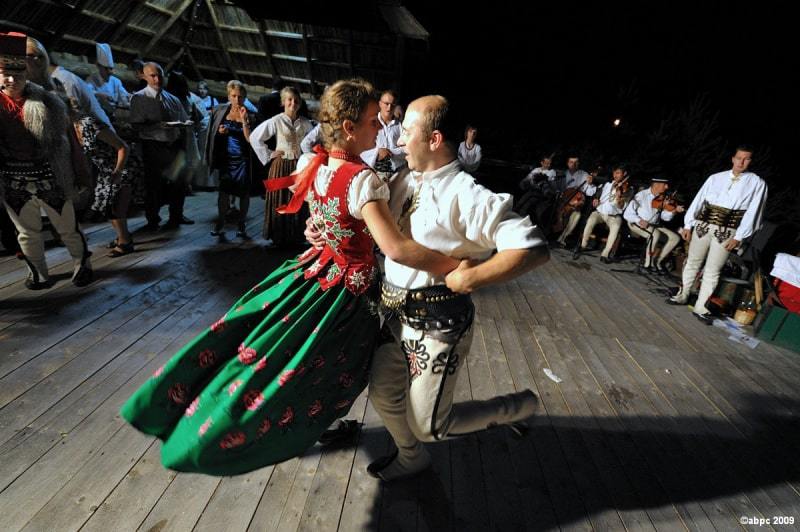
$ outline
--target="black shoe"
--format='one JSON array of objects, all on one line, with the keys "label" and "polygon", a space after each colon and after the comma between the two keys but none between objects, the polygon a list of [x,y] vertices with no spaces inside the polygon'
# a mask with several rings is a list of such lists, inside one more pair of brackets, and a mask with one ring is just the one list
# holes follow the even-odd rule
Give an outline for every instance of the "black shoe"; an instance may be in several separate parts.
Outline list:
[{"label": "black shoe", "polygon": [[606,264],[610,264],[611,262],[611,260],[607,257],[601,256],[600,258],[600,262]]},{"label": "black shoe", "polygon": [[669,276],[670,272],[668,268],[663,264],[660,264],[656,266],[656,270],[658,274],[658,275],[665,276]]},{"label": "black shoe", "polygon": [[573,252],[572,256],[572,260],[577,260],[579,257],[582,250],[583,252],[583,249],[581,248],[576,248]]},{"label": "black shoe", "polygon": [[170,219],[167,223],[162,226],[162,231],[166,231],[178,229],[180,226],[180,221],[178,221]]},{"label": "black shoe", "polygon": [[238,227],[238,230],[235,236],[244,240],[251,240],[251,237],[247,234],[246,229],[246,227],[244,223],[240,223]]},{"label": "black shoe", "polygon": [[53,286],[54,282],[49,279],[45,281],[35,281],[31,278],[25,279],[25,285],[27,289],[34,290],[40,290],[49,288]]},{"label": "black shoe", "polygon": [[179,224],[186,225],[193,225],[195,222],[192,220],[182,215],[178,221]]},{"label": "black shoe", "polygon": [[710,313],[699,314],[697,313],[693,313],[698,320],[707,325],[712,325],[714,318]]},{"label": "black shoe", "polygon": [[396,449],[393,454],[386,455],[370,463],[367,467],[367,471],[373,478],[380,479],[379,473],[388,466],[395,460],[398,455],[399,451]]},{"label": "black shoe", "polygon": [[356,420],[340,420],[336,428],[327,430],[319,437],[318,442],[322,445],[338,445],[354,443],[355,438],[359,431],[360,425]]},{"label": "black shoe", "polygon": [[93,280],[93,271],[90,267],[86,266],[81,266],[72,278],[72,282],[75,286],[79,287],[83,287],[89,285]]},{"label": "black shoe", "polygon": [[670,297],[665,300],[665,303],[669,305],[678,306],[685,306],[689,303],[684,303],[677,301],[676,301]]}]

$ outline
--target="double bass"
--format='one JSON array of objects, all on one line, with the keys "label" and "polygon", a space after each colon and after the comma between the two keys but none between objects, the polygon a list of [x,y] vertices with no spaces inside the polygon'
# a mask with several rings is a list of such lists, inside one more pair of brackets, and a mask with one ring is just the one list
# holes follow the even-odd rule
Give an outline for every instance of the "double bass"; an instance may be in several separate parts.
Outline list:
[{"label": "double bass", "polygon": [[561,196],[556,213],[555,220],[551,227],[552,233],[560,233],[564,228],[568,219],[572,213],[582,208],[585,203],[586,197],[581,190],[586,182],[586,180],[577,187],[565,189]]}]

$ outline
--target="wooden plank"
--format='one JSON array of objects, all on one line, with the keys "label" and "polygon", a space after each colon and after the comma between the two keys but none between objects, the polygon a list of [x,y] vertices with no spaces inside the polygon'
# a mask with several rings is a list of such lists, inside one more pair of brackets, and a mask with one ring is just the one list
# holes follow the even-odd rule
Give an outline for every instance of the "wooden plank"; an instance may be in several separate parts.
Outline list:
[{"label": "wooden plank", "polygon": [[175,472],[165,469],[160,462],[160,444],[153,442],[146,452],[115,488],[113,492],[100,505],[81,529],[82,532],[106,532],[111,529],[120,530],[135,530],[144,519],[177,475]]},{"label": "wooden plank", "polygon": [[523,351],[527,361],[541,406],[531,425],[531,434],[526,439],[532,442],[537,456],[541,457],[539,464],[545,481],[552,505],[552,511],[555,515],[561,529],[580,530],[594,530],[582,496],[555,430],[552,414],[558,410],[556,403],[563,400],[556,384],[548,379],[542,379],[543,371],[547,364],[530,329],[526,328],[520,332],[520,344],[526,346],[531,346]]},{"label": "wooden plank", "polygon": [[[685,455],[683,451],[661,432],[661,427],[646,399],[642,394],[637,383],[632,380],[625,368],[617,363],[617,359],[609,344],[602,337],[588,335],[584,342],[592,347],[581,351],[582,358],[601,388],[608,403],[617,413],[619,419],[627,430],[623,433],[631,438],[640,455],[668,495],[665,499],[656,498],[650,502],[650,507],[672,503],[688,529],[710,531],[717,530],[709,516],[716,518],[717,509],[708,503],[693,500],[693,495],[701,491],[707,491],[709,486],[703,477],[690,478],[682,467],[673,467],[674,461]],[[640,466],[638,470],[646,470]]]},{"label": "wooden plank", "polygon": [[383,426],[382,420],[369,401],[366,406],[363,425],[360,433],[353,464],[339,522],[339,530],[369,530],[376,529],[380,518],[380,511],[382,504],[382,487],[380,481],[371,477],[366,471],[366,467],[374,460],[387,454],[392,446],[388,433]]},{"label": "wooden plank", "polygon": [[[639,509],[643,507],[641,500],[629,481],[624,470],[625,459],[619,460],[613,450],[614,442],[608,442],[590,407],[585,400],[581,389],[578,384],[579,379],[589,384],[589,372],[580,361],[575,345],[566,338],[552,334],[549,339],[553,348],[547,350],[548,358],[552,370],[563,378],[562,387],[565,400],[571,416],[579,425],[576,431],[579,435],[599,474],[599,479],[596,485],[606,493],[627,530],[655,530],[647,513]],[[670,515],[663,516],[658,520],[665,522],[678,517],[674,512]],[[595,387],[590,388],[589,395],[596,396],[597,389],[595,382]],[[544,339],[540,336],[540,344]]]},{"label": "wooden plank", "polygon": [[[501,530],[524,528],[524,516],[513,510],[522,506],[520,494],[516,487],[516,475],[511,461],[508,440],[510,433],[502,427],[477,433],[481,458],[483,478],[486,491],[487,509],[490,527]],[[493,318],[476,318],[474,330],[473,345],[469,357],[479,353],[479,358],[486,360],[486,364],[474,367],[471,371],[473,385],[477,383],[483,384],[473,389],[473,396],[476,400],[483,401],[489,400],[501,393],[509,393],[514,391],[514,384]],[[478,373],[478,369],[488,369],[488,375]]]},{"label": "wooden plank", "polygon": [[214,532],[222,530],[245,530],[249,524],[273,471],[274,466],[268,466],[246,474],[223,478],[203,510],[201,515],[193,530],[200,532]]},{"label": "wooden plank", "polygon": [[[751,385],[748,377],[734,367],[732,372],[729,364],[720,364],[716,356],[696,356],[692,366],[680,351],[673,351],[672,356],[682,371],[715,406],[746,440],[746,444],[729,448],[734,454],[736,464],[743,464],[751,478],[750,482],[761,487],[782,510],[783,515],[800,515],[800,483],[790,480],[800,478],[800,465],[797,458],[798,433],[791,423],[794,413],[783,419],[777,415],[782,406],[773,402],[770,397],[762,395],[755,386]],[[782,476],[787,479],[782,482],[774,482]],[[703,369],[703,375],[694,367]],[[709,381],[717,377],[715,384]],[[740,414],[740,410],[746,415],[749,419]]]},{"label": "wooden plank", "polygon": [[[141,52],[141,56],[146,57],[164,35],[166,35],[173,26],[188,8],[195,0],[184,0],[172,13],[168,20],[164,23],[160,25],[158,31],[153,36]],[[189,24],[193,23],[190,17]]]},{"label": "wooden plank", "polygon": [[[348,485],[354,464],[356,450],[355,446],[322,448],[319,466],[311,486],[309,496],[306,502],[302,517],[298,526],[298,530],[310,531],[333,530],[337,529],[348,489]],[[354,418],[360,423],[364,420],[367,398],[367,394],[365,390],[355,401],[347,418]]]},{"label": "wooden plank", "polygon": [[279,522],[302,458],[294,458],[275,465],[269,482],[264,492],[248,527],[248,531],[266,531],[279,530]]}]

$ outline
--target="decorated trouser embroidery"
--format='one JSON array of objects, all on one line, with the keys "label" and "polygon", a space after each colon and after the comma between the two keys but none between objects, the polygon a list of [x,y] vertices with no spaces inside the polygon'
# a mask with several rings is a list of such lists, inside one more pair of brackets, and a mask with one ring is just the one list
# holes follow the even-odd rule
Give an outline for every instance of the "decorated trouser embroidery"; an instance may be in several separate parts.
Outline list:
[{"label": "decorated trouser embroidery", "polygon": [[[679,242],[680,238],[675,232],[665,228],[650,226],[646,229],[642,229],[639,225],[628,222],[628,228],[632,233],[649,241],[649,247],[645,255],[644,267],[648,267],[652,265],[654,254],[662,235],[666,237],[666,243],[663,245],[659,254],[655,259],[655,264],[660,265],[669,255]],[[650,236],[652,231],[652,239]]]},{"label": "decorated trouser embroidery", "polygon": [[373,361],[370,384],[370,398],[401,453],[413,454],[420,451],[422,441],[429,442],[476,432],[497,424],[507,423],[514,414],[508,407],[508,402],[498,397],[483,401],[469,401],[453,404],[453,395],[460,369],[464,364],[471,345],[472,336],[471,319],[461,326],[450,329],[422,330],[413,328],[394,317],[386,321],[396,341],[382,344],[376,351]]},{"label": "decorated trouser embroidery", "polygon": [[48,270],[44,250],[44,240],[42,236],[42,228],[41,209],[45,212],[51,223],[62,239],[73,260],[75,269],[82,265],[89,266],[89,253],[85,238],[78,227],[73,206],[71,201],[66,201],[60,213],[47,203],[33,195],[17,214],[7,203],[7,211],[18,232],[18,241],[30,271],[31,278],[35,281],[43,282],[48,279]]},{"label": "decorated trouser embroidery", "polygon": [[[718,226],[714,224],[703,224],[702,229],[700,225],[696,226],[693,232],[686,262],[682,276],[682,288],[675,298],[684,301],[688,298],[692,286],[701,267],[703,268],[703,276],[697,300],[694,307],[694,313],[703,314],[708,312],[705,304],[714,291],[718,282],[721,271],[728,257],[729,252],[723,246],[736,234],[734,230]],[[720,242],[720,235],[726,237]]]}]

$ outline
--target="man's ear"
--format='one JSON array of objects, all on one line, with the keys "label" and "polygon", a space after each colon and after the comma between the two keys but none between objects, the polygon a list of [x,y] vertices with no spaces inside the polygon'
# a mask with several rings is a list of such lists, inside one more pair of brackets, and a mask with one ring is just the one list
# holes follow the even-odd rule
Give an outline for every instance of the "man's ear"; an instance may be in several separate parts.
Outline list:
[{"label": "man's ear", "polygon": [[439,130],[434,130],[431,134],[429,141],[429,146],[430,144],[431,151],[435,151],[442,146],[444,142],[444,138],[442,134]]}]

